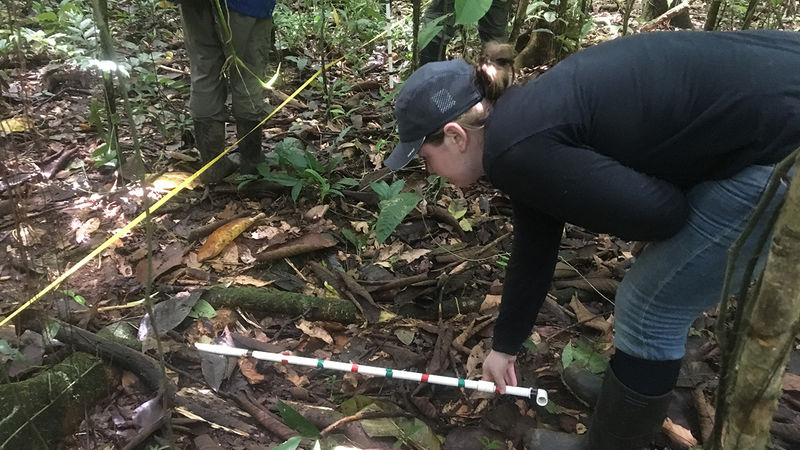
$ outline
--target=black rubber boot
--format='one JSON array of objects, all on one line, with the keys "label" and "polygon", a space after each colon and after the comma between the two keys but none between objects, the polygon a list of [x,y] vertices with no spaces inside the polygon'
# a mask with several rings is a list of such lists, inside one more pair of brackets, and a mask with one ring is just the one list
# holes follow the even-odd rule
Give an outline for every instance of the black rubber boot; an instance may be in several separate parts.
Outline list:
[{"label": "black rubber boot", "polygon": [[[225,146],[225,126],[224,122],[206,119],[194,120],[196,146],[200,154],[202,163],[205,164],[212,160],[224,150]],[[209,168],[200,176],[204,183],[218,183],[237,169],[236,163],[226,156],[222,158]]]},{"label": "black rubber boot", "polygon": [[[247,135],[238,145],[240,156],[240,174],[257,174],[257,166],[265,160],[262,150],[263,133],[259,122],[237,119],[237,137],[240,138]],[[252,133],[247,134],[252,130]]]},{"label": "black rubber boot", "polygon": [[646,447],[661,427],[666,415],[667,409],[672,397],[672,391],[657,396],[645,395],[632,390],[619,381],[613,370],[609,368],[606,373],[601,391],[589,429],[589,448],[595,449],[637,450]]},{"label": "black rubber boot", "polygon": [[623,385],[617,378],[611,367],[606,372],[589,429],[585,436],[542,429],[534,429],[526,438],[526,446],[530,450],[639,450],[648,444],[662,425],[671,397],[671,392],[657,396],[651,396],[640,394]]},{"label": "black rubber boot", "polygon": [[600,394],[603,382],[602,376],[594,374],[586,368],[573,364],[564,369],[561,377],[564,385],[567,389],[575,398],[588,407],[592,407],[596,404]]}]

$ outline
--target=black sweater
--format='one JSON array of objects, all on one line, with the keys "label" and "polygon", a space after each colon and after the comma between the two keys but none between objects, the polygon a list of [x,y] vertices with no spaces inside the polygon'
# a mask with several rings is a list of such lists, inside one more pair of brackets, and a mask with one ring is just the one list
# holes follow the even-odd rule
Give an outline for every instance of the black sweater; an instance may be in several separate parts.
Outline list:
[{"label": "black sweater", "polygon": [[703,181],[728,178],[749,165],[778,163],[800,145],[800,34],[774,31],[750,31],[742,32],[657,32],[616,39],[575,53],[527,85],[513,87],[498,100],[486,124],[483,165],[489,181],[511,197],[514,211],[515,236],[493,343],[494,350],[515,355],[530,332],[552,278],[564,221],[598,232],[613,234],[628,240],[652,241],[668,238],[684,226],[688,213],[685,191]]}]

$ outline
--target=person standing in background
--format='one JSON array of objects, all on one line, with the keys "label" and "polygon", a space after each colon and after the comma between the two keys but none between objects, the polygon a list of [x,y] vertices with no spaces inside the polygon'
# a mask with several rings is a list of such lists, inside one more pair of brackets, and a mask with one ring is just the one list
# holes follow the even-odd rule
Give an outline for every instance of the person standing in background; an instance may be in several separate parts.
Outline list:
[{"label": "person standing in background", "polygon": [[[423,14],[423,23],[428,23],[446,14],[451,14],[451,16],[443,20],[443,28],[420,52],[420,65],[435,61],[443,60],[447,46],[454,36],[455,30],[454,0],[433,0]],[[508,40],[507,29],[510,0],[493,0],[490,8],[478,23],[478,30],[480,38],[483,44],[492,41],[503,43]]]},{"label": "person standing in background", "polygon": [[[241,174],[254,174],[258,164],[264,160],[261,148],[263,136],[260,127],[254,130],[268,113],[268,106],[264,100],[264,89],[262,82],[265,78],[271,45],[272,15],[276,0],[215,0],[181,0],[181,7],[185,41],[190,60],[191,84],[189,107],[194,123],[196,145],[203,163],[213,160],[225,147],[225,123],[228,116],[226,104],[229,89],[231,94],[233,115],[236,125],[238,137],[248,136],[239,143],[240,163],[239,169]],[[237,164],[227,157],[220,160],[206,171],[202,177],[204,182],[213,183],[220,181],[237,170]],[[226,60],[234,54],[239,58],[244,67],[232,60],[226,65]]]}]

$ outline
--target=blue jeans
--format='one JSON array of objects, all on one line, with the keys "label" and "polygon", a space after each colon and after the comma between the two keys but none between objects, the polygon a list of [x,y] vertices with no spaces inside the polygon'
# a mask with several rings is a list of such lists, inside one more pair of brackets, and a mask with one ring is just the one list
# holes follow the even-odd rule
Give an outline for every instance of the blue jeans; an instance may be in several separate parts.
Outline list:
[{"label": "blue jeans", "polygon": [[[637,259],[623,280],[616,294],[615,323],[615,346],[631,356],[649,360],[674,360],[682,358],[685,352],[686,337],[690,326],[697,317],[718,302],[724,280],[729,247],[738,238],[753,212],[765,189],[776,166],[751,166],[730,178],[702,183],[689,190],[686,194],[690,204],[690,215],[683,229],[670,239],[649,244]],[[756,249],[757,241],[768,225],[768,219],[780,206],[788,187],[784,181],[779,188],[755,229],[741,248],[731,286],[732,292],[740,287],[748,260],[758,252],[759,263],[754,274],[759,274],[763,269],[768,248]]]}]

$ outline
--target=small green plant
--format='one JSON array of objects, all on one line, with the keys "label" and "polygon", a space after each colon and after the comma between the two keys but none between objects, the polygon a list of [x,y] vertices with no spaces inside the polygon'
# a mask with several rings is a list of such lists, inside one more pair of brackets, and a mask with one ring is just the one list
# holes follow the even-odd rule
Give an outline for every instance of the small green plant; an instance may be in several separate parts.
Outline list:
[{"label": "small green plant", "polygon": [[85,298],[71,290],[62,290],[62,293],[72,298],[73,300],[81,305],[86,305],[86,301]]},{"label": "small green plant", "polygon": [[261,179],[277,183],[291,188],[291,199],[296,202],[303,189],[309,187],[316,189],[319,196],[319,201],[323,202],[330,195],[343,196],[341,190],[358,184],[357,180],[350,178],[342,178],[332,184],[329,180],[332,172],[342,160],[341,156],[334,157],[324,165],[311,152],[307,151],[296,138],[286,138],[275,146],[275,154],[278,158],[274,163],[284,172],[273,172],[268,161],[258,166],[259,175],[248,175],[241,177],[240,188],[250,182]]},{"label": "small green plant", "polygon": [[501,441],[491,439],[485,436],[481,436],[479,439],[485,450],[496,450],[500,449],[505,448],[505,444]]},{"label": "small green plant", "polygon": [[604,372],[608,366],[608,359],[583,341],[578,341],[575,346],[570,341],[564,348],[561,356],[563,368],[567,368],[574,363],[576,363],[584,367],[596,374],[600,374]]},{"label": "small green plant", "polygon": [[508,253],[502,253],[497,255],[497,259],[495,262],[497,265],[503,268],[507,268],[508,262],[510,258],[510,254]]},{"label": "small green plant", "polygon": [[25,356],[12,346],[4,339],[0,339],[0,382],[4,382],[8,381],[8,369],[13,361],[25,361]]},{"label": "small green plant", "polygon": [[361,255],[360,254],[367,242],[367,237],[359,234],[344,227],[341,231],[343,237],[353,245],[355,249],[357,254]]},{"label": "small green plant", "polygon": [[401,192],[404,186],[404,180],[399,180],[389,185],[384,181],[370,183],[373,190],[377,193],[380,200],[379,206],[380,212],[377,220],[375,226],[376,239],[378,243],[383,243],[409,213],[414,209],[421,199],[419,196],[413,193],[405,193]]}]

